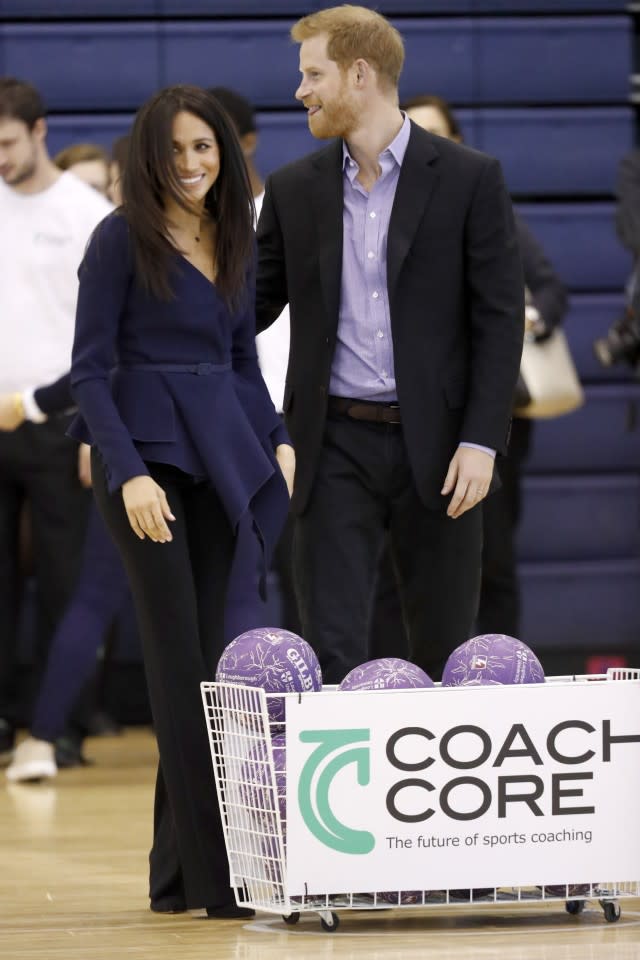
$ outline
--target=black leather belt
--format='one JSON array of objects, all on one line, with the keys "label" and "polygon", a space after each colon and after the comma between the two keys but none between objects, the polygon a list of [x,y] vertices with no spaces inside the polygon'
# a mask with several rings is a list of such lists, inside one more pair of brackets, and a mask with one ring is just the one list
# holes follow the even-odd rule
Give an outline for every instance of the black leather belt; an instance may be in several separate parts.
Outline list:
[{"label": "black leather belt", "polygon": [[402,424],[400,406],[396,403],[384,403],[332,396],[328,397],[328,412],[345,415],[353,419],[370,422],[393,424]]}]

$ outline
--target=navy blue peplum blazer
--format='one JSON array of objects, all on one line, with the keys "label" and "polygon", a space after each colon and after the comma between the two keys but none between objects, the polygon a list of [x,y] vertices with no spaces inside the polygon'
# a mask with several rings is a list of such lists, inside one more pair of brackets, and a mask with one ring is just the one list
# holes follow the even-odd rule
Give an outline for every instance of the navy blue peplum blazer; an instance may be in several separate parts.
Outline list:
[{"label": "navy blue peplum blazer", "polygon": [[146,462],[169,463],[197,477],[207,478],[221,499],[233,529],[249,510],[269,558],[288,510],[288,492],[273,451],[279,443],[289,443],[288,434],[271,401],[259,369],[255,344],[254,286],[248,282],[245,306],[232,314],[211,281],[177,252],[171,261],[172,300],[162,301],[144,289],[135,274],[132,247],[125,218],[116,211],[105,218],[94,232],[79,270],[79,288],[71,371],[71,391],[80,411],[68,431],[75,439],[97,446],[106,468],[109,491],[116,492],[129,478],[149,473]]}]

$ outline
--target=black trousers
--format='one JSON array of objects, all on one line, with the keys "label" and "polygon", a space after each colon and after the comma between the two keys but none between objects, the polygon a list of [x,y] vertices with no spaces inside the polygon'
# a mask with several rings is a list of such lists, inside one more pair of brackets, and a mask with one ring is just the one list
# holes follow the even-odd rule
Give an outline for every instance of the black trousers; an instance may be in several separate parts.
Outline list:
[{"label": "black trousers", "polygon": [[[444,497],[442,509],[428,509],[423,505],[416,490],[401,427],[331,416],[327,421],[323,449],[309,505],[297,520],[294,538],[294,563],[303,635],[318,653],[326,683],[338,683],[350,669],[371,657],[369,638],[371,601],[381,549],[388,533],[408,638],[408,656],[437,680],[450,650],[468,638],[477,611],[482,540],[482,514],[474,509],[455,520],[447,517]],[[394,651],[394,640],[390,637],[389,654]]]},{"label": "black trousers", "polygon": [[233,551],[233,533],[220,501],[211,487],[168,465],[147,464],[153,478],[163,487],[176,520],[170,524],[173,542],[162,544],[136,538],[129,524],[120,491],[110,495],[106,488],[103,465],[94,448],[92,459],[95,495],[103,518],[121,553],[133,595],[140,632],[151,707],[158,742],[159,762],[155,793],[153,845],[150,854],[150,899],[155,906],[166,909],[189,909],[224,905],[233,901],[199,683],[213,678],[223,646],[225,595]]},{"label": "black trousers", "polygon": [[[480,599],[474,633],[479,634],[496,632],[518,637],[520,629],[520,593],[515,546],[515,536],[521,513],[521,477],[523,465],[529,450],[532,425],[530,421],[514,417],[508,458],[501,458],[497,465],[502,486],[482,503],[483,531],[482,569]],[[390,549],[386,544],[381,555],[377,579],[372,602],[370,637],[372,657],[408,656],[408,645]]]},{"label": "black trousers", "polygon": [[78,446],[65,435],[68,418],[54,418],[42,424],[25,423],[14,432],[0,432],[0,716],[14,725],[30,719],[21,715],[17,684],[18,621],[22,591],[19,567],[19,530],[21,510],[25,500],[29,506],[36,589],[36,623],[31,678],[31,695],[37,690],[46,663],[49,643],[74,588],[80,564],[91,495],[83,489],[78,478]]},{"label": "black trousers", "polygon": [[520,630],[520,591],[515,544],[515,537],[521,511],[521,477],[523,465],[530,445],[531,422],[520,418],[513,418],[508,458],[500,459],[498,466],[502,487],[484,501],[484,539],[481,591],[476,629],[478,633],[504,633],[518,638]]}]

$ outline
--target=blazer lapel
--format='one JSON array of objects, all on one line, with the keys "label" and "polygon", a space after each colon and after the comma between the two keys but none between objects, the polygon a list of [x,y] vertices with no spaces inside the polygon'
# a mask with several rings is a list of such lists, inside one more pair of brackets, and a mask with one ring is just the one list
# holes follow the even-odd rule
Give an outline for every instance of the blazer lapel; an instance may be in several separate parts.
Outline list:
[{"label": "blazer lapel", "polygon": [[328,324],[333,330],[337,327],[339,311],[342,267],[343,233],[342,141],[338,140],[329,147],[314,157],[312,177],[310,188],[315,212],[318,240],[318,255],[322,290]]},{"label": "blazer lapel", "polygon": [[389,228],[387,254],[387,284],[390,301],[395,290],[403,263],[407,255],[421,219],[439,178],[433,164],[439,155],[430,137],[412,123],[410,136],[398,181]]}]

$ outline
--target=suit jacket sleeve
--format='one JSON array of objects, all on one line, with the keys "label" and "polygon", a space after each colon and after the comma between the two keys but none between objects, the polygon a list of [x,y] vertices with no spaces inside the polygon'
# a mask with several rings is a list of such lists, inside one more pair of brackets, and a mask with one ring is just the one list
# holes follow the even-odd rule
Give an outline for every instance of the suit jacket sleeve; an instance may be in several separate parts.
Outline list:
[{"label": "suit jacket sleeve", "polygon": [[467,295],[469,303],[471,348],[470,357],[470,389],[460,436],[466,441],[481,444],[505,454],[514,393],[519,371],[524,334],[524,281],[511,201],[505,186],[499,162],[490,158],[480,173],[467,217],[465,246]]},{"label": "suit jacket sleeve", "polygon": [[283,238],[277,214],[271,178],[267,178],[265,193],[257,229],[258,249],[258,261],[256,291],[256,325],[258,334],[268,327],[277,319],[288,302],[287,283]]},{"label": "suit jacket sleeve", "polygon": [[148,475],[148,471],[134,444],[113,400],[109,379],[110,373],[115,364],[119,323],[127,298],[131,276],[128,228],[123,218],[112,213],[95,231],[79,269],[79,288],[71,370],[71,391],[95,444],[101,452],[107,471],[109,488],[111,493],[134,476]]},{"label": "suit jacket sleeve", "polygon": [[264,422],[264,430],[270,437],[274,448],[281,444],[291,444],[288,432],[282,420],[276,412],[260,370],[255,339],[256,333],[255,313],[253,296],[255,271],[253,269],[249,283],[250,303],[238,313],[234,326],[232,348],[232,364],[238,387],[255,420],[260,423]]},{"label": "suit jacket sleeve", "polygon": [[543,249],[523,219],[516,212],[515,219],[525,282],[531,293],[534,304],[538,310],[547,328],[552,329],[556,327],[562,322],[568,306],[567,291],[549,261]]},{"label": "suit jacket sleeve", "polygon": [[70,382],[70,373],[68,372],[54,382],[37,388],[34,392],[34,398],[38,407],[44,414],[49,415],[60,413],[75,406],[75,402],[71,393]]}]

